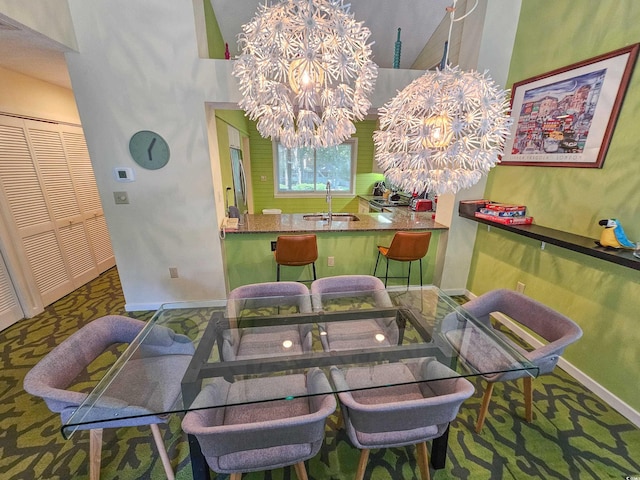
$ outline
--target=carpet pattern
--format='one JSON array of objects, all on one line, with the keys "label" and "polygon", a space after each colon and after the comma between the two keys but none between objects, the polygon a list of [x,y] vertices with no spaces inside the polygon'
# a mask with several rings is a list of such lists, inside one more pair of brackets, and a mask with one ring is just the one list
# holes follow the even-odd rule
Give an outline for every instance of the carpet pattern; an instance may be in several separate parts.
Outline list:
[{"label": "carpet pattern", "polygon": [[[530,425],[524,421],[524,407],[520,383],[513,382],[496,384],[487,420],[480,436],[473,431],[484,386],[476,380],[476,394],[464,403],[456,420],[451,425],[447,465],[444,470],[432,471],[433,480],[458,479],[622,479],[628,476],[640,476],[640,430],[561,370],[556,368],[556,373],[534,380],[534,420]],[[88,432],[78,432],[68,441],[61,436],[59,417],[49,411],[43,401],[24,392],[22,382],[28,370],[56,345],[87,322],[106,314],[124,314],[145,320],[151,317],[151,312],[125,313],[123,297],[117,271],[114,267],[93,281],[50,306],[40,315],[19,322],[0,333],[0,480],[66,479],[88,479]],[[160,479],[165,477],[148,427],[104,430],[101,476],[103,480]],[[359,452],[351,446],[344,430],[337,430],[337,414],[329,418],[325,443],[319,454],[307,463],[310,480],[344,480],[354,478]],[[379,480],[408,480],[420,478],[413,447],[371,451],[365,478]],[[180,418],[176,417],[160,427],[178,480],[192,479],[186,438],[180,429]],[[244,480],[287,480],[296,478],[292,468],[243,475]],[[101,378],[117,351],[101,357],[89,374],[92,380]]]}]

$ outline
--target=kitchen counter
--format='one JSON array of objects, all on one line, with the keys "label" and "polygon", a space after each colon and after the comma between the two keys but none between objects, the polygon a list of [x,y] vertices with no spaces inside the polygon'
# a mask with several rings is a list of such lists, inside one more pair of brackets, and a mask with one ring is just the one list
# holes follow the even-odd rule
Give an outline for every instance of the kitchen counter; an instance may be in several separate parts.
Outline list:
[{"label": "kitchen counter", "polygon": [[330,224],[327,220],[317,221],[304,219],[304,214],[280,214],[272,215],[250,214],[245,215],[243,225],[239,226],[237,230],[227,230],[227,235],[258,233],[294,233],[335,232],[393,231],[402,230],[448,230],[447,226],[437,223],[432,217],[432,212],[414,212],[405,207],[395,207],[392,212],[376,213],[357,213],[358,221],[345,221],[333,219]]}]

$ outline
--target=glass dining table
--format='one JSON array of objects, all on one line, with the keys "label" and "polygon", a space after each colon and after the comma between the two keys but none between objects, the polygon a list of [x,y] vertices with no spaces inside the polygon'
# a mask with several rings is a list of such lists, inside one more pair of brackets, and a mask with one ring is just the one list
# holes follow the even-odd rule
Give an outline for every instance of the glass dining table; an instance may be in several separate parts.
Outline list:
[{"label": "glass dining table", "polygon": [[[62,428],[62,435],[69,439],[78,428],[99,428],[100,423],[125,418],[159,415],[181,415],[193,409],[218,408],[311,395],[307,392],[266,389],[262,391],[244,391],[206,406],[196,399],[205,384],[219,378],[231,383],[241,380],[304,372],[316,367],[324,370],[330,379],[329,368],[336,367],[346,372],[350,369],[395,362],[414,362],[425,358],[434,359],[448,367],[446,375],[460,377],[486,376],[511,371],[526,371],[534,378],[539,372],[526,358],[435,286],[391,288],[381,291],[339,292],[308,297],[267,297],[236,300],[228,306],[225,301],[185,302],[162,305],[135,340],[127,347]],[[182,376],[181,394],[172,407],[164,411],[154,411],[152,398],[146,405],[137,395],[134,410],[129,399],[123,398],[122,382],[137,382],[127,368],[128,362],[140,356],[159,329],[166,328],[186,336],[194,343],[195,354]],[[210,472],[195,436],[188,435],[194,480],[210,479]],[[447,451],[448,429],[442,436],[433,440],[430,458],[434,469],[444,469]],[[376,384],[373,375],[370,383],[357,385],[357,389],[386,388],[407,383],[432,382],[446,377],[385,380],[385,384]],[[328,381],[329,390],[312,395],[333,394],[342,390]],[[382,328],[370,329],[367,322],[374,322]],[[140,383],[163,379],[139,379]],[[123,407],[127,407],[127,417],[123,417]],[[117,392],[119,397],[114,399],[110,392]],[[144,375],[144,371],[137,371],[134,375]]]}]

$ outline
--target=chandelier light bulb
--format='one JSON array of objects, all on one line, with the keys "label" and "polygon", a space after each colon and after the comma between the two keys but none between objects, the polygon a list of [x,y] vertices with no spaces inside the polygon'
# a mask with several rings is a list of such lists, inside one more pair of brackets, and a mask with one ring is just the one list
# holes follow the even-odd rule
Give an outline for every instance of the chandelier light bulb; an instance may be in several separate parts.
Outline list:
[{"label": "chandelier light bulb", "polygon": [[242,98],[239,105],[250,119],[257,122],[257,129],[263,137],[280,141],[287,148],[311,147],[318,148],[338,145],[348,139],[355,131],[354,121],[364,120],[371,106],[370,98],[377,75],[377,66],[371,59],[370,31],[349,12],[349,5],[344,5],[342,0],[283,0],[270,6],[260,5],[256,16],[244,26],[239,38],[241,54],[234,64],[233,75],[237,78]]}]

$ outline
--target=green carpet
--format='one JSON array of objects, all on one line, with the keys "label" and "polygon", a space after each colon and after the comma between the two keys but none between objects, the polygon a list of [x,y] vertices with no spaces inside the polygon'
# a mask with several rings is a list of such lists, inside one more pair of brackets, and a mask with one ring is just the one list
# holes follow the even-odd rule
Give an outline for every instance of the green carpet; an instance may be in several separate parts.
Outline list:
[{"label": "green carpet", "polygon": [[[444,470],[432,471],[433,480],[458,479],[623,479],[627,476],[640,476],[640,430],[561,370],[556,368],[556,373],[534,380],[534,420],[530,425],[523,420],[524,406],[519,383],[500,383],[495,386],[491,407],[482,434],[476,435],[473,430],[480,404],[483,387],[478,381],[476,394],[464,403],[457,419],[451,426],[447,464]],[[50,306],[37,317],[21,321],[0,333],[0,479],[88,479],[88,432],[79,432],[70,440],[64,440],[60,433],[60,418],[49,411],[43,401],[24,392],[22,382],[29,369],[51,349],[87,322],[106,314],[124,314],[124,300],[115,268]],[[148,427],[105,430],[103,439],[101,478],[105,480],[161,479],[165,477]],[[346,480],[354,477],[359,452],[351,446],[344,431],[336,429],[337,415],[329,418],[325,444],[319,454],[308,462],[309,479],[314,480]],[[365,478],[379,480],[409,480],[419,478],[413,447],[372,451]],[[161,428],[178,480],[192,479],[186,440],[180,429],[180,418],[176,417]],[[245,480],[287,480],[297,478],[291,468],[244,475]],[[105,357],[91,373],[93,379],[101,378],[113,355]],[[149,319],[149,311],[128,316]]]}]

